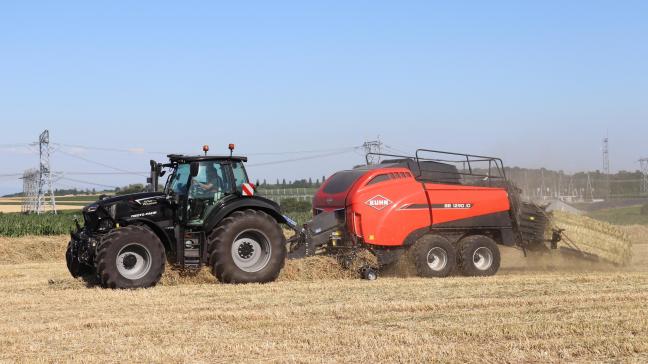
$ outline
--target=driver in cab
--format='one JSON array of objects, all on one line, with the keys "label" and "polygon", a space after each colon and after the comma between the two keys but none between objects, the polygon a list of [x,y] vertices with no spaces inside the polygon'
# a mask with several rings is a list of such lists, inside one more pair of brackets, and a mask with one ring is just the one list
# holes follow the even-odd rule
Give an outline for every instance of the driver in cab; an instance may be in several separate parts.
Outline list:
[{"label": "driver in cab", "polygon": [[219,175],[214,164],[211,163],[206,166],[205,175],[205,183],[201,182],[196,178],[194,178],[194,182],[199,186],[199,188],[205,192],[219,192],[223,190],[223,180]]},{"label": "driver in cab", "polygon": [[190,194],[192,197],[190,204],[189,213],[190,220],[200,220],[204,218],[216,201],[220,200],[223,196],[224,184],[223,178],[219,174],[220,165],[216,163],[206,163],[201,165],[201,169],[204,168],[204,175],[192,178],[192,188]]}]

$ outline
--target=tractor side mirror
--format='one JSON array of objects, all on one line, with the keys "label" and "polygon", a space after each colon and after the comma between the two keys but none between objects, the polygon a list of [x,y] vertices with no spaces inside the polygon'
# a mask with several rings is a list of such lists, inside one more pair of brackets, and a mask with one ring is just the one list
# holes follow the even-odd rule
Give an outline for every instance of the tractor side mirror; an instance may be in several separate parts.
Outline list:
[{"label": "tractor side mirror", "polygon": [[197,162],[192,162],[190,165],[190,173],[191,177],[195,177],[198,175],[199,171],[199,163]]}]

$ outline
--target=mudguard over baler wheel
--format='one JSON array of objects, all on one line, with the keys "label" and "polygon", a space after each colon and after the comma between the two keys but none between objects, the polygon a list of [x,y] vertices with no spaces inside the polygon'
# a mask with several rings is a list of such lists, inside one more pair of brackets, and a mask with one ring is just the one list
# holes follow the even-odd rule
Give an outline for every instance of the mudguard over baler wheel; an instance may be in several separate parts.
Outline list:
[{"label": "mudguard over baler wheel", "polygon": [[165,249],[158,236],[148,228],[143,226],[132,225],[113,230],[102,239],[97,255],[97,273],[101,281],[102,286],[106,288],[142,288],[151,287],[158,283],[164,271],[166,262]]},{"label": "mudguard over baler wheel", "polygon": [[466,276],[491,276],[496,274],[500,266],[501,259],[499,250],[495,241],[489,237],[484,235],[471,235],[460,240],[459,245],[459,254],[458,259],[460,272]]},{"label": "mudguard over baler wheel", "polygon": [[220,223],[212,232],[209,237],[209,263],[212,268],[212,272],[221,283],[264,283],[274,281],[278,276],[285,263],[286,253],[286,240],[279,224],[269,215],[264,212],[256,210],[245,210],[235,212]]},{"label": "mudguard over baler wheel", "polygon": [[410,252],[416,268],[417,274],[421,277],[446,277],[453,273],[456,267],[456,252],[454,247],[445,237],[438,235],[425,235],[416,241]]}]

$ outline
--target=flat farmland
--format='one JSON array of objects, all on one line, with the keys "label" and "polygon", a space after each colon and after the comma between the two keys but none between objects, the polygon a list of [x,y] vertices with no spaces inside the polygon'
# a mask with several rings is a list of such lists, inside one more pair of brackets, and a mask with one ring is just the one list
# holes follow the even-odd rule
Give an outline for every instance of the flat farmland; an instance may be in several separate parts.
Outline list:
[{"label": "flat farmland", "polygon": [[[600,361],[647,362],[648,351],[648,244],[635,244],[633,265],[625,268],[582,266],[565,262],[555,265],[546,261],[525,261],[517,251],[505,251],[502,271],[497,276],[488,278],[455,277],[440,279],[382,277],[376,281],[292,275],[272,284],[231,286],[212,283],[209,277],[144,290],[118,291],[90,287],[68,276],[61,254],[65,238],[28,238],[1,238],[0,289],[3,293],[3,303],[0,307],[0,361],[34,362],[89,361],[182,362],[394,362],[466,361],[489,362],[583,362]],[[14,247],[18,243],[36,251],[45,246],[52,247],[49,254],[20,254]],[[308,261],[288,262],[287,270],[295,273],[295,264],[306,265]]]},{"label": "flat farmland", "polygon": [[[84,206],[97,200],[98,196],[90,195],[78,195],[76,196],[57,196],[56,198],[58,210],[79,210]],[[14,213],[22,211],[22,203],[23,199],[20,197],[5,197],[0,199],[0,212],[5,213]]]}]

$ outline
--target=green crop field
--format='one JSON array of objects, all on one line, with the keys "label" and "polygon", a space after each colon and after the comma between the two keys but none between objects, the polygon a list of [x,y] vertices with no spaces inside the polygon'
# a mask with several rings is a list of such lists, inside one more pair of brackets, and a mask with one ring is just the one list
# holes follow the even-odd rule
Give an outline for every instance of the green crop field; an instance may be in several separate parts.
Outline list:
[{"label": "green crop field", "polygon": [[18,213],[0,213],[0,236],[15,237],[30,235],[56,235],[67,234],[75,226],[74,221],[75,214],[81,219],[79,211],[64,211],[55,215],[50,213],[38,215],[32,214],[27,215]]}]

